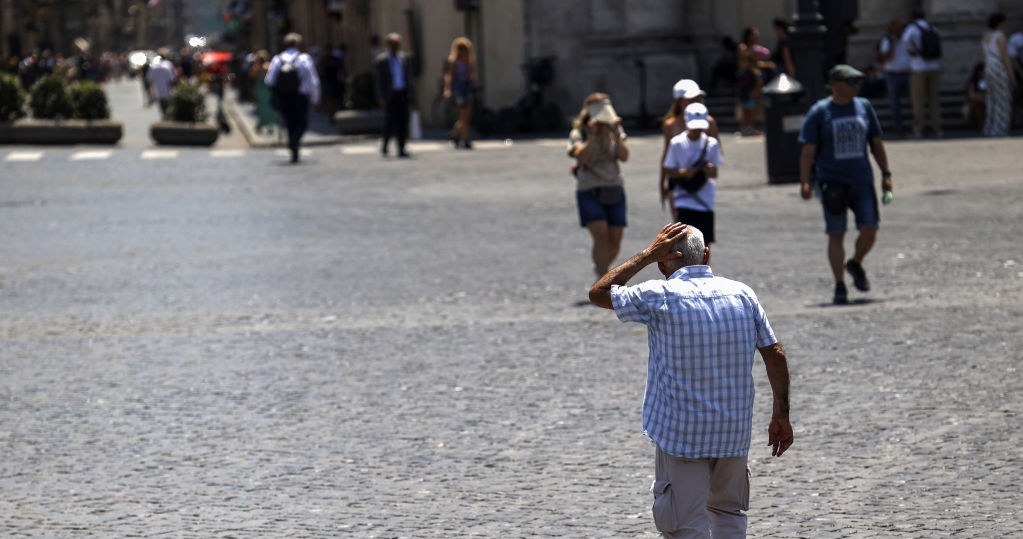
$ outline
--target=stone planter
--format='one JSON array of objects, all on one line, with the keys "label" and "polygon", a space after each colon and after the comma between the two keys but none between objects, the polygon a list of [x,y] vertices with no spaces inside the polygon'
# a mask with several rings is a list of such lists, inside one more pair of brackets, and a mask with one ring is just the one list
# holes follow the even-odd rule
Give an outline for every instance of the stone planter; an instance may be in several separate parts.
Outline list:
[{"label": "stone planter", "polygon": [[0,144],[55,145],[84,144],[116,144],[123,136],[123,127],[121,122],[109,120],[47,120],[25,119],[12,122],[0,123]]},{"label": "stone planter", "polygon": [[163,121],[150,124],[150,136],[158,145],[210,146],[215,143],[219,134],[219,128],[211,124],[168,121]]},{"label": "stone planter", "polygon": [[384,111],[379,109],[369,109],[367,110],[341,110],[336,112],[333,117],[333,121],[339,133],[347,135],[366,134],[379,134],[383,132],[385,117]]}]

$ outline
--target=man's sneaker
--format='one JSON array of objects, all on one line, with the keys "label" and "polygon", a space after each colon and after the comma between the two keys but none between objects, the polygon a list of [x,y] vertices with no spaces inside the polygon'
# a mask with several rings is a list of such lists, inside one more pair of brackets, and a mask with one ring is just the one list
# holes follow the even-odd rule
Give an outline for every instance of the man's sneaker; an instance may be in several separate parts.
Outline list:
[{"label": "man's sneaker", "polygon": [[845,267],[852,277],[854,285],[858,290],[865,292],[870,290],[870,285],[864,270],[861,265],[851,258],[847,262]]},{"label": "man's sneaker", "polygon": [[847,289],[844,283],[836,283],[835,288],[833,302],[835,304],[848,304],[848,294]]}]

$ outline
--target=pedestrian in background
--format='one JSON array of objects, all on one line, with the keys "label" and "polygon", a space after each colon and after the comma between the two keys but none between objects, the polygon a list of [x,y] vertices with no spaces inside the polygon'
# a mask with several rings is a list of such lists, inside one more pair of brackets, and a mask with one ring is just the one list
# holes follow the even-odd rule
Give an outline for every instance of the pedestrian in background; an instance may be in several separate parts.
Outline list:
[{"label": "pedestrian in background", "polygon": [[985,121],[986,95],[987,86],[984,77],[985,67],[984,62],[979,62],[974,65],[969,78],[966,80],[964,92],[965,96],[965,102],[963,108],[963,115],[973,128],[980,130],[984,129]]},{"label": "pedestrian in background", "polygon": [[273,90],[273,97],[277,108],[284,121],[288,136],[288,145],[291,155],[291,163],[299,162],[299,151],[301,138],[308,127],[309,106],[318,106],[320,99],[320,84],[315,64],[311,56],[301,51],[302,35],[295,33],[290,33],[284,36],[283,45],[285,50],[273,56],[263,82]]},{"label": "pedestrian in background", "polygon": [[629,154],[625,133],[621,126],[621,119],[616,113],[607,94],[594,92],[584,100],[582,109],[575,119],[569,136],[568,155],[577,161],[573,170],[576,181],[576,198],[581,226],[589,230],[593,242],[591,252],[595,273],[599,277],[605,274],[619,252],[624,229],[627,225],[624,182],[618,163],[627,161]]},{"label": "pedestrian in background", "polygon": [[913,21],[905,29],[901,39],[910,55],[910,89],[913,117],[913,137],[918,138],[923,137],[925,118],[925,107],[929,113],[931,126],[934,133],[939,138],[943,136],[939,92],[941,61],[940,51],[929,51],[925,45],[924,34],[931,31],[938,33],[926,20],[924,11],[918,8],[913,11]]},{"label": "pedestrian in background", "polygon": [[[754,396],[753,362],[758,350],[764,362],[774,399],[768,430],[768,444],[778,458],[793,444],[794,438],[789,418],[789,378],[787,358],[754,291],[742,283],[714,275],[709,264],[711,252],[698,228],[676,223],[666,225],[647,247],[602,277],[589,291],[592,304],[613,310],[620,321],[646,325],[649,345],[646,390],[643,403],[643,430],[655,445],[655,478],[651,488],[654,497],[652,511],[655,527],[667,538],[745,539],[750,493],[748,459],[751,437]],[[652,280],[630,286],[626,285],[640,270],[654,263],[666,280]]]},{"label": "pedestrian in background", "polygon": [[[686,128],[684,116],[684,111],[689,104],[703,101],[706,94],[695,81],[688,79],[681,79],[673,86],[672,93],[674,100],[672,105],[662,120],[663,149],[659,163],[663,164],[659,168],[659,190],[662,207],[666,204],[670,204],[673,221],[677,220],[671,196],[672,192],[668,185],[668,179],[663,167],[664,162],[672,138],[684,132]],[[714,117],[708,114],[707,118],[709,126],[706,131],[708,135],[719,140],[719,150],[720,144],[718,125]]]},{"label": "pedestrian in background", "polygon": [[773,28],[775,32],[777,41],[771,57],[772,61],[775,65],[776,73],[784,73],[795,78],[795,66],[791,49],[791,37],[789,31],[789,22],[781,18],[775,18],[773,21]]},{"label": "pedestrian in background", "polygon": [[251,94],[256,105],[257,117],[256,129],[258,133],[264,130],[272,131],[279,122],[278,114],[272,103],[271,89],[266,85],[265,78],[268,72],[271,58],[268,51],[261,49],[254,53],[249,61],[248,78],[251,82],[252,87]]},{"label": "pedestrian in background", "polygon": [[982,40],[985,68],[984,79],[987,87],[985,95],[985,119],[983,133],[989,137],[1008,136],[1012,118],[1012,94],[1015,84],[1016,74],[1007,50],[1007,39],[1004,32],[1007,19],[1003,13],[994,13],[989,18],[987,31]]},{"label": "pedestrian in background", "polygon": [[765,71],[774,69],[774,64],[770,61],[771,51],[759,43],[759,30],[751,25],[743,30],[741,41],[737,46],[737,58],[736,93],[740,132],[741,136],[751,136],[761,134],[754,127],[756,120],[762,109],[762,98],[763,76]]},{"label": "pedestrian in background", "polygon": [[451,49],[447,62],[443,79],[444,84],[443,97],[451,101],[457,110],[458,117],[450,133],[449,138],[456,148],[461,147],[472,150],[471,135],[471,121],[473,109],[473,88],[476,82],[476,61],[471,41],[464,37],[459,37],[452,42]]},{"label": "pedestrian in background", "polygon": [[701,103],[692,103],[684,110],[685,131],[671,139],[668,150],[662,164],[663,173],[671,190],[676,221],[693,226],[701,230],[708,245],[715,241],[715,227],[714,212],[718,171],[723,161],[718,140],[708,133],[710,126],[707,108]]},{"label": "pedestrian in background", "polygon": [[905,44],[901,39],[905,26],[899,18],[894,18],[889,21],[886,34],[879,40],[877,52],[878,61],[882,64],[885,78],[885,87],[893,120],[895,135],[900,136],[906,135],[902,114],[901,100],[909,94],[909,86],[911,58]]},{"label": "pedestrian in background", "polygon": [[812,196],[811,169],[816,164],[816,176],[821,192],[822,206],[828,239],[828,257],[835,283],[833,304],[848,304],[848,292],[844,281],[843,263],[845,255],[844,238],[847,227],[848,209],[853,211],[859,234],[855,242],[854,254],[844,265],[853,278],[854,286],[862,292],[869,291],[870,285],[862,265],[864,259],[874,244],[879,226],[879,213],[873,173],[867,153],[869,149],[882,172],[882,188],[889,193],[892,189],[892,178],[882,137],[881,127],[870,101],[856,95],[866,75],[850,66],[841,63],[831,69],[828,76],[833,94],[816,102],[805,117],[799,136],[802,146],[800,164],[801,196],[808,201]]},{"label": "pedestrian in background", "polygon": [[159,105],[162,118],[166,119],[168,106],[169,102],[169,98],[176,81],[175,68],[169,57],[169,50],[165,48],[159,49],[159,55],[153,59],[146,74],[146,80],[152,97]]},{"label": "pedestrian in background", "polygon": [[401,50],[401,36],[396,33],[390,33],[385,38],[386,50],[377,56],[374,63],[376,93],[381,107],[385,112],[385,123],[381,151],[382,155],[387,156],[390,139],[394,137],[397,141],[398,156],[404,158],[411,156],[406,150],[406,143],[409,133],[409,123],[413,90],[412,74],[408,58]]},{"label": "pedestrian in background", "polygon": [[1013,96],[1013,125],[1018,125],[1022,116],[1023,118],[1023,53],[1023,30],[1018,29],[1007,38],[1007,53],[1011,61],[1017,82]]}]

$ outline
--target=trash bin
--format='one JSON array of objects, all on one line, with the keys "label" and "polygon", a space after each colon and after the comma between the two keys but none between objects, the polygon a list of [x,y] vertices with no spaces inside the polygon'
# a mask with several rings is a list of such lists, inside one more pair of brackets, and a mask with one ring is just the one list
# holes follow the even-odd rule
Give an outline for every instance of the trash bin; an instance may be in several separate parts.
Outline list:
[{"label": "trash bin", "polygon": [[762,91],[766,98],[765,107],[765,137],[768,183],[794,183],[799,181],[799,170],[800,148],[798,137],[808,105],[802,100],[805,94],[802,84],[793,78],[783,73],[774,78],[764,86]]}]

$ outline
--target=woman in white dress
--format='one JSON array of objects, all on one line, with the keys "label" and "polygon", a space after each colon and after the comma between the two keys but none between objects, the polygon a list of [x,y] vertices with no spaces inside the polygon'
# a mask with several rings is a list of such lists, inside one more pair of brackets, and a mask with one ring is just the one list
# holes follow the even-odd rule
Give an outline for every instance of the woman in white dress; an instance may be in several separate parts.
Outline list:
[{"label": "woman in white dress", "polygon": [[1012,116],[1012,92],[1015,76],[1007,50],[1007,44],[1004,28],[1006,24],[1006,16],[1000,12],[990,15],[988,23],[989,31],[985,33],[982,43],[985,61],[986,103],[986,116],[983,132],[985,136],[995,137],[1008,135]]}]

